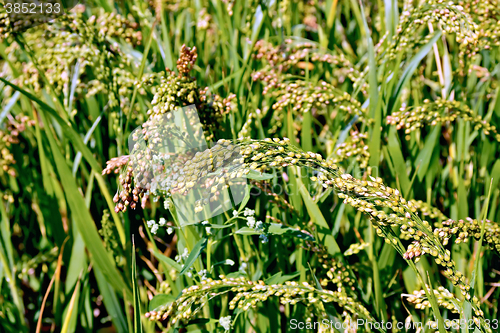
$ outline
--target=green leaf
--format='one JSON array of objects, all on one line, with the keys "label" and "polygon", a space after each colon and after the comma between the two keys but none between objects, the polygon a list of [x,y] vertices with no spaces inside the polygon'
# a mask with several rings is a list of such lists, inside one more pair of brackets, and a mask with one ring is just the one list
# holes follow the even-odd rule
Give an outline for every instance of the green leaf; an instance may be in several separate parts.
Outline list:
[{"label": "green leaf", "polygon": [[20,91],[16,91],[10,98],[9,102],[5,106],[0,114],[0,124],[2,124],[4,119],[18,100],[20,95]]},{"label": "green leaf", "polygon": [[474,269],[472,273],[470,284],[471,288],[470,293],[472,296],[476,296],[481,297],[481,295],[476,295],[476,279],[481,269],[480,265],[481,261],[481,253],[483,245],[485,231],[486,221],[488,211],[489,207],[489,203],[491,198],[491,192],[492,188],[491,184],[494,180],[490,180],[490,185],[484,206],[483,206],[481,214],[481,236],[479,241],[477,250],[475,258]]},{"label": "green leaf", "polygon": [[304,186],[299,178],[297,178],[298,185],[299,191],[306,206],[306,208],[313,221],[318,225],[326,229],[330,229],[330,228],[319,208],[316,202],[313,201],[310,195],[305,186]]},{"label": "green leaf", "polygon": [[[102,118],[103,113],[97,117],[97,118],[91,127],[87,132],[83,140],[84,144],[88,143],[93,133],[99,124]],[[80,164],[82,156],[82,152],[78,152],[75,157],[74,159],[72,171],[74,177],[76,173]]]},{"label": "green leaf", "polygon": [[388,0],[384,0],[384,4],[385,22],[387,32],[389,33],[388,40],[390,40],[394,34],[397,24],[398,19],[398,15],[397,11],[398,5],[397,1]]},{"label": "green leaf", "polygon": [[[302,183],[299,177],[296,177],[300,193],[305,204],[308,212],[312,220],[319,226],[326,230],[331,230],[316,202],[313,201],[309,193],[305,187]],[[334,237],[330,233],[325,235],[324,243],[327,248],[329,254],[333,255],[341,253],[340,248]]]},{"label": "green leaf", "polygon": [[[14,262],[12,241],[11,240],[11,227],[10,223],[4,203],[3,198],[3,193],[0,192],[0,211],[1,215],[0,224],[0,228],[3,245],[5,248],[6,256],[8,263],[10,269],[14,269],[15,262]],[[2,242],[0,242],[0,247],[2,246]]]},{"label": "green leaf", "polygon": [[220,265],[227,265],[232,266],[236,263],[234,261],[230,259],[225,259],[227,260],[220,261],[213,264],[212,267]]},{"label": "green leaf", "polygon": [[[150,35],[147,41],[146,46],[143,53],[138,75],[137,76],[137,81],[141,81],[143,76],[144,70],[147,60],[148,53],[151,46],[157,21],[153,21],[153,23],[150,31]],[[129,111],[127,115],[125,127],[121,132],[121,144],[126,147],[126,141],[124,135],[127,130],[131,115],[133,113],[135,101],[138,90],[140,86],[139,84],[135,84],[130,103]],[[118,147],[118,152],[120,153],[122,147]]]},{"label": "green leaf", "polygon": [[444,321],[439,309],[439,307],[435,294],[434,295],[432,284],[429,275],[427,277],[428,286],[424,286],[424,289],[427,296],[431,305],[432,311],[438,324],[438,329],[440,333],[446,333],[446,331],[444,325]]},{"label": "green leaf", "polygon": [[410,181],[407,172],[406,168],[406,164],[402,153],[400,149],[401,145],[397,136],[395,127],[391,127],[388,138],[388,143],[387,148],[394,166],[396,174],[394,175],[398,178],[402,193],[407,194],[410,190]]},{"label": "green leaf", "polygon": [[491,170],[491,174],[492,180],[490,183],[491,184],[491,188],[496,189],[498,188],[498,184],[500,180],[500,160],[497,160],[494,164]]},{"label": "green leaf", "polygon": [[417,175],[420,181],[422,181],[427,172],[430,163],[434,148],[438,140],[439,135],[441,130],[441,126],[439,125],[432,129],[430,134],[428,136],[424,145],[424,148],[420,150],[419,154],[418,154],[414,164],[417,169],[418,167]]},{"label": "green leaf", "polygon": [[[35,136],[37,141],[37,145],[41,148],[39,150],[40,164],[42,176],[42,181],[45,189],[48,196],[54,196],[54,189],[52,184],[52,180],[49,173],[49,162],[45,155],[45,146],[43,142],[41,134],[40,125],[35,112],[33,112],[34,117],[35,121]],[[19,94],[19,91],[15,92]]]},{"label": "green leaf", "polygon": [[185,262],[184,266],[181,271],[180,273],[181,275],[188,271],[195,261],[206,247],[208,242],[208,238],[201,238],[195,245]]},{"label": "green leaf", "polygon": [[174,269],[178,272],[180,272],[182,269],[181,265],[172,259],[166,256],[158,251],[153,249],[153,252],[156,258],[168,266]]},{"label": "green leaf", "polygon": [[312,151],[312,137],[311,133],[312,129],[311,123],[312,125],[312,119],[311,112],[304,112],[303,115],[303,120],[302,124],[301,137],[302,149],[306,151]]},{"label": "green leaf", "polygon": [[282,284],[287,281],[289,281],[297,277],[302,273],[300,272],[296,272],[292,274],[284,275],[283,275],[281,271],[280,271],[264,281],[268,285],[278,284]]},{"label": "green leaf", "polygon": [[78,280],[80,272],[88,267],[88,262],[87,256],[85,252],[85,246],[84,242],[80,233],[76,229],[75,233],[76,233],[73,243],[69,264],[67,273],[65,281],[65,290],[67,294],[75,285]]},{"label": "green leaf", "polygon": [[303,216],[303,206],[301,198],[300,193],[297,192],[297,188],[304,187],[301,181],[300,176],[300,168],[293,167],[292,165],[287,168],[289,176],[289,181],[287,185],[289,195],[290,203],[297,211],[298,216]]},{"label": "green leaf", "polygon": [[364,33],[366,40],[368,52],[368,65],[369,69],[368,73],[369,93],[369,113],[374,122],[370,130],[369,154],[370,152],[369,165],[373,168],[378,167],[380,158],[381,127],[382,115],[381,102],[380,104],[377,76],[378,71],[373,42],[367,22],[364,9],[363,2],[359,0],[359,4],[361,13],[361,17],[364,29]]},{"label": "green leaf", "polygon": [[60,332],[62,333],[71,332],[75,332],[77,313],[78,315],[78,303],[80,292],[80,279],[78,279],[75,289],[68,305],[64,312],[65,312],[65,318]]},{"label": "green leaf", "polygon": [[213,224],[206,225],[204,226],[208,226],[214,229],[223,229],[234,226],[235,224],[236,223],[232,223],[228,224],[221,225],[217,224]]},{"label": "green leaf", "polygon": [[239,229],[234,233],[238,234],[245,235],[255,235],[262,234],[262,232],[249,227],[243,227]]},{"label": "green leaf", "polygon": [[250,188],[251,187],[247,186],[245,191],[245,195],[241,203],[240,204],[240,208],[239,206],[238,212],[244,211],[243,210],[246,206],[250,198]]},{"label": "green leaf", "polygon": [[[91,255],[91,259],[95,266],[99,268],[108,282],[120,293],[125,292],[130,296],[130,290],[125,283],[121,274],[117,271],[115,263],[111,256],[106,250],[99,235],[95,224],[82,196],[78,190],[78,186],[74,178],[51,133],[46,133],[51,149],[54,160],[66,198],[76,225]],[[45,116],[42,112],[41,117],[45,125],[48,124]]]},{"label": "green leaf", "polygon": [[275,175],[271,174],[261,173],[251,169],[249,173],[245,175],[246,178],[256,180],[266,180],[275,178]]},{"label": "green leaf", "polygon": [[359,3],[361,11],[361,17],[364,29],[368,52],[368,56],[369,74],[368,72],[369,90],[370,116],[375,119],[375,112],[378,100],[378,90],[377,73],[377,69],[373,41],[371,37],[370,32],[365,15],[363,14],[365,13],[363,3],[360,1]]},{"label": "green leaf", "polygon": [[423,58],[427,55],[432,48],[434,44],[439,39],[442,34],[442,30],[437,30],[428,42],[423,46],[421,48],[417,54],[413,56],[409,63],[406,67],[400,79],[399,80],[388,106],[389,113],[392,114],[395,105],[401,94],[404,87],[409,81],[418,66]]},{"label": "green leaf", "polygon": [[314,241],[314,237],[311,235],[304,232],[300,230],[298,230],[276,223],[271,223],[268,228],[267,231],[268,233],[276,235],[287,235],[310,241]]},{"label": "green leaf", "polygon": [[114,326],[118,333],[127,333],[129,332],[125,316],[123,307],[116,295],[111,284],[107,281],[98,267],[93,267],[94,273],[99,291],[103,298],[104,306],[110,317]]},{"label": "green leaf", "polygon": [[396,257],[396,251],[392,245],[388,243],[384,243],[383,247],[382,245],[382,250],[379,257],[378,258],[378,267],[380,271],[384,270],[387,267],[389,267],[394,264],[394,261]]},{"label": "green leaf", "polygon": [[[125,246],[126,241],[125,237],[125,233],[121,222],[114,210],[114,204],[106,184],[102,176],[101,177],[102,168],[92,154],[89,148],[84,144],[82,139],[78,133],[62,119],[56,111],[38,98],[21,88],[0,77],[0,81],[18,91],[33,101],[40,105],[42,110],[53,117],[61,127],[67,139],[74,145],[76,150],[81,152],[86,161],[89,163],[95,173],[96,181],[97,179],[102,194],[105,198],[116,225],[122,245]],[[49,122],[44,121],[45,125]]]},{"label": "green leaf", "polygon": [[131,267],[132,273],[133,297],[134,319],[134,333],[143,333],[143,328],[141,322],[141,314],[139,294],[138,288],[137,284],[136,261],[135,245],[134,238],[132,238],[132,263]]}]

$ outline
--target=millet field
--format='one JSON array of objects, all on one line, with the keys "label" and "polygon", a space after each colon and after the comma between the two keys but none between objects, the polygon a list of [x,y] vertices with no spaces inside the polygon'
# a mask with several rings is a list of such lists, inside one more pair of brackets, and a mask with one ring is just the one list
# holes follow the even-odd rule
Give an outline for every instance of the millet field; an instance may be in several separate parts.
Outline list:
[{"label": "millet field", "polygon": [[66,1],[25,1],[45,11],[47,3],[64,6],[58,16],[23,16],[20,1],[0,0],[0,332],[119,332],[233,332],[237,333],[286,332],[461,332],[500,332],[500,0],[120,0],[81,0],[64,9]]}]

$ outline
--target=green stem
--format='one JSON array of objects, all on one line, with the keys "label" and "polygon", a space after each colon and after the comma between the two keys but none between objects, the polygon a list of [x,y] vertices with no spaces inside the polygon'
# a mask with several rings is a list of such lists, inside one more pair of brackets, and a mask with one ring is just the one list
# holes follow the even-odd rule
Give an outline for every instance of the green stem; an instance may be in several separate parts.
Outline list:
[{"label": "green stem", "polygon": [[12,297],[15,304],[19,313],[20,322],[23,326],[23,330],[25,327],[25,322],[23,314],[24,312],[24,307],[17,290],[15,280],[9,265],[5,256],[4,250],[0,243],[0,259],[3,266],[4,270],[11,292]]}]

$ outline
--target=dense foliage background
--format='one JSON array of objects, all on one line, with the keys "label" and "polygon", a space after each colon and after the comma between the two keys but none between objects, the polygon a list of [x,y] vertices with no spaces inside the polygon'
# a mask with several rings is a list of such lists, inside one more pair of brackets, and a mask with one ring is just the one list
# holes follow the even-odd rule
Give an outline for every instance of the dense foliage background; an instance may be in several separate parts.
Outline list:
[{"label": "dense foliage background", "polygon": [[[500,269],[500,211],[500,135],[495,127],[500,121],[500,4],[497,0],[475,1],[367,1],[363,0],[259,1],[88,0],[57,20],[18,32],[0,5],[0,291],[0,326],[4,332],[127,332],[186,331],[293,332],[291,321],[357,322],[424,323],[424,331],[458,331],[445,325],[445,319],[464,324],[459,330],[497,331]],[[241,149],[251,191],[234,210],[194,225],[180,226],[168,194],[148,187],[149,178],[135,179],[129,168],[128,134],[159,115],[194,103],[209,143],[225,138]],[[363,326],[348,331],[416,331],[381,326],[370,329]],[[309,331],[331,331],[325,327]]]}]

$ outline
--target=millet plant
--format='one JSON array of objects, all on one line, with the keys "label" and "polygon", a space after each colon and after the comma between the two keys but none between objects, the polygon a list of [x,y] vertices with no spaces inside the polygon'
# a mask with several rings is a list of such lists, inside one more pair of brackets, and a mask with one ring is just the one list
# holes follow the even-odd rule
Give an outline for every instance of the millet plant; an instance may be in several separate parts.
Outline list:
[{"label": "millet plant", "polygon": [[332,0],[292,1],[217,0],[213,1],[134,0],[130,1],[86,0],[50,21],[21,30],[0,0],[0,326],[4,332],[245,332],[495,332],[499,330],[500,232],[500,84],[500,1],[405,1]]}]

